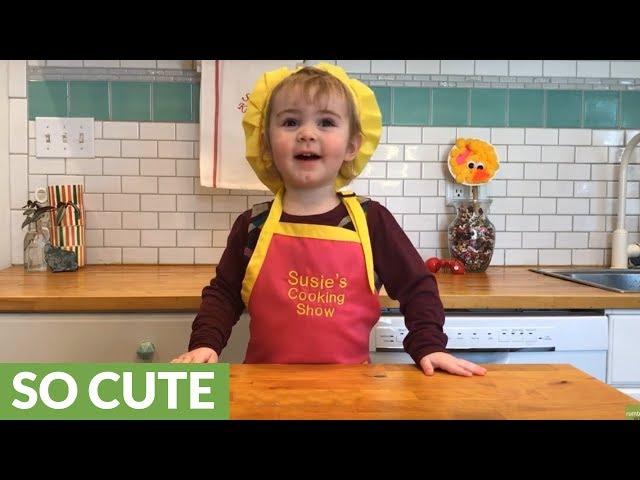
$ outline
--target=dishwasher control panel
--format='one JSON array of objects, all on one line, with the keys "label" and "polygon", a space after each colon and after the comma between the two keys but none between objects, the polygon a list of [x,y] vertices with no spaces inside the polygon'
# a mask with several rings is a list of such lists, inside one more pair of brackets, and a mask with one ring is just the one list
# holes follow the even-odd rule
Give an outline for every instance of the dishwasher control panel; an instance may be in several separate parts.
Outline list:
[{"label": "dishwasher control panel", "polygon": [[[488,324],[484,322],[471,322],[478,325],[455,325],[453,320],[448,326],[445,322],[444,331],[448,337],[447,349],[486,350],[539,349],[553,349],[555,346],[553,333],[555,328],[550,325],[530,325],[524,324],[516,326],[499,322]],[[376,351],[390,351],[403,350],[403,341],[408,332],[402,317],[383,317],[374,329],[374,346]]]}]

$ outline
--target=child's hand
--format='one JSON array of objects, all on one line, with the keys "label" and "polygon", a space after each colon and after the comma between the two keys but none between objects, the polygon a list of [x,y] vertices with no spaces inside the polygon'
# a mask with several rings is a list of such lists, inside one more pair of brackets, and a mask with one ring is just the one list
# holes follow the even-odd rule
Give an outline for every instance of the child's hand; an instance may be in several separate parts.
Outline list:
[{"label": "child's hand", "polygon": [[200,347],[188,352],[183,354],[176,358],[169,363],[218,363],[218,355],[213,349],[206,347]]},{"label": "child's hand", "polygon": [[466,360],[457,358],[445,352],[435,352],[423,357],[420,361],[420,365],[425,375],[431,376],[436,368],[443,370],[456,375],[464,376],[485,375],[487,370],[485,368]]}]

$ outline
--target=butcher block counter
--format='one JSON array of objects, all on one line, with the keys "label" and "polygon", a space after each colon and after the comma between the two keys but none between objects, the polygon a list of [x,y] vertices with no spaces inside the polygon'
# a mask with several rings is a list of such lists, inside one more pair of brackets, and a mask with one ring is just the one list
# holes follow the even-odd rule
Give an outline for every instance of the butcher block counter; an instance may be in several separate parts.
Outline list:
[{"label": "butcher block counter", "polygon": [[488,371],[485,376],[461,377],[438,371],[431,377],[427,377],[413,365],[257,365],[231,364],[230,369],[230,419],[451,419],[596,419],[625,420],[625,408],[640,403],[570,365],[486,365]]},{"label": "butcher block counter", "polygon": [[[10,267],[0,271],[0,312],[105,312],[128,311],[195,311],[199,308],[202,289],[216,273],[213,265],[90,265],[73,272],[25,272],[22,266]],[[525,267],[490,267],[486,272],[457,275],[447,272],[436,273],[441,298],[445,309],[612,309],[637,308],[640,304],[640,293],[618,293],[570,282],[531,272]],[[390,299],[383,290],[379,300],[382,307],[398,307],[398,302]]]}]

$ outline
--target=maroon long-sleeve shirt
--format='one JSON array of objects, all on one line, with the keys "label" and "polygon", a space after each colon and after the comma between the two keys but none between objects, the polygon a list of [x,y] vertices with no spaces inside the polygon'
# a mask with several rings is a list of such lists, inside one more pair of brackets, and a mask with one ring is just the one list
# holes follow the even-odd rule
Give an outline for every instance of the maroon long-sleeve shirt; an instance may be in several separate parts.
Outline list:
[{"label": "maroon long-sleeve shirt", "polygon": [[[369,201],[366,213],[375,270],[390,297],[399,301],[401,312],[404,316],[408,332],[404,340],[405,349],[416,363],[424,356],[432,352],[445,351],[448,336],[443,332],[444,312],[435,278],[426,268],[423,260],[393,216],[385,207],[375,201]],[[242,283],[249,259],[245,254],[251,210],[247,210],[236,219],[229,235],[226,248],[217,267],[215,278],[203,289],[201,306],[192,326],[189,350],[201,347],[210,347],[219,354],[226,345],[233,327],[245,308],[241,295]],[[327,213],[307,216],[296,216],[282,213],[281,222],[302,223],[335,226],[348,214],[345,205],[342,203]]]}]

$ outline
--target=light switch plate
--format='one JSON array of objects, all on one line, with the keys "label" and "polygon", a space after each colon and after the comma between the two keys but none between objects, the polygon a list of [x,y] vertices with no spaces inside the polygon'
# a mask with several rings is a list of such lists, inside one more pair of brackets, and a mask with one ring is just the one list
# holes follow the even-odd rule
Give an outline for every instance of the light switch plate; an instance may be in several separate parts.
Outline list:
[{"label": "light switch plate", "polygon": [[48,158],[94,158],[94,118],[39,117],[35,118],[36,133],[36,156]]}]

